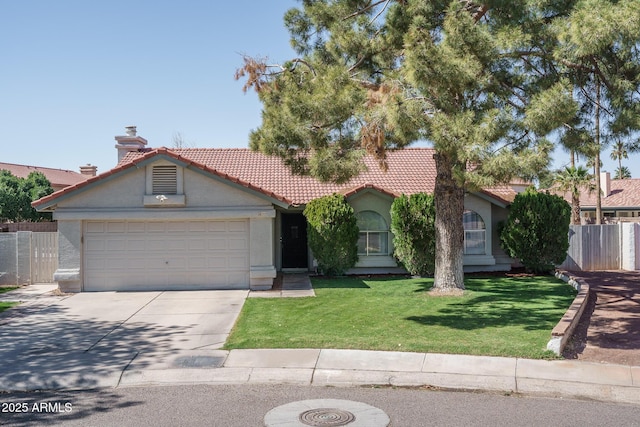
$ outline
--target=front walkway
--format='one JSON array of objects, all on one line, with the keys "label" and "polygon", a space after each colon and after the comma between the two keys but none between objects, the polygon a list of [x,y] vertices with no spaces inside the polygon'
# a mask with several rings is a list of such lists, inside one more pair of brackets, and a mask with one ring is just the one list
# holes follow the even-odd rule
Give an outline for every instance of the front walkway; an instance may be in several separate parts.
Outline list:
[{"label": "front walkway", "polygon": [[271,290],[265,291],[250,291],[248,298],[266,298],[289,297],[314,297],[315,293],[312,287],[308,273],[279,273]]}]

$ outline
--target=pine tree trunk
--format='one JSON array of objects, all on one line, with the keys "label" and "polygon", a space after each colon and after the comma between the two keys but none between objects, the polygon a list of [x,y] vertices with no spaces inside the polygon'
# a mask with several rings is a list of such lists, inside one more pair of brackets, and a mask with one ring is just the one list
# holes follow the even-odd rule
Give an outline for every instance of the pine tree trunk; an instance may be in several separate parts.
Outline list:
[{"label": "pine tree trunk", "polygon": [[436,242],[435,273],[433,291],[442,292],[449,292],[464,289],[463,254],[463,245],[464,233],[462,221],[464,206],[464,189],[457,184],[453,177],[452,173],[454,162],[445,155],[441,154],[434,154],[437,175],[435,185],[435,207],[436,213],[435,218]]},{"label": "pine tree trunk", "polygon": [[600,152],[601,148],[600,141],[600,81],[596,75],[596,92],[595,115],[595,138],[596,150],[594,170],[596,185],[596,224],[598,225],[602,224],[601,191],[600,162]]}]

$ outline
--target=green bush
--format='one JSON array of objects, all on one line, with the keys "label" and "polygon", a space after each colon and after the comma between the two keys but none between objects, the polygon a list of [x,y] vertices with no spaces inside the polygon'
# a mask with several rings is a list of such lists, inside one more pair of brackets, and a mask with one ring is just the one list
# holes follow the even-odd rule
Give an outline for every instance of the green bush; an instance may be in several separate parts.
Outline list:
[{"label": "green bush", "polygon": [[571,206],[561,197],[547,193],[541,193],[530,187],[526,192],[518,194],[511,206],[509,216],[506,223],[500,232],[500,238],[502,246],[509,256],[520,259],[525,268],[536,273],[546,273],[565,260],[569,245],[568,233],[571,214]]},{"label": "green bush", "polygon": [[357,244],[359,233],[353,208],[347,203],[343,195],[334,194],[316,199],[308,203],[304,211],[308,226],[308,239],[310,247],[321,271],[327,275],[342,275],[348,269],[354,266],[358,259],[357,250]]},{"label": "green bush", "polygon": [[46,177],[40,172],[32,172],[25,178],[16,177],[7,170],[0,170],[0,222],[8,221],[13,222],[30,221],[34,222],[41,221],[50,221],[52,217],[52,213],[42,213],[38,212],[31,206],[31,202],[48,195],[54,191]]},{"label": "green bush", "polygon": [[395,199],[391,208],[391,229],[393,233],[394,255],[399,262],[413,275],[426,275],[433,274],[435,266],[435,205],[433,196],[425,193],[418,193],[410,196],[403,195]]}]

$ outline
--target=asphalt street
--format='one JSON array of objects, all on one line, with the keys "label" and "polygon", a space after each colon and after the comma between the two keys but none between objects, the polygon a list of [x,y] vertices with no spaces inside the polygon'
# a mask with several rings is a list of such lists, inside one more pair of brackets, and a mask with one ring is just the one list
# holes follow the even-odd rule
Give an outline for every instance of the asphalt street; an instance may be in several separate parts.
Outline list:
[{"label": "asphalt street", "polygon": [[[277,385],[186,385],[157,387],[135,387],[89,391],[10,393],[0,394],[0,424],[11,426],[34,426],[53,425],[76,426],[187,426],[243,427],[264,426],[264,415],[272,409],[291,402],[309,399],[340,399],[362,402],[380,409],[388,415],[392,426],[410,427],[437,426],[629,426],[638,425],[640,418],[640,406],[565,399],[536,398],[492,393],[451,392],[428,389],[386,388],[333,388],[308,386],[304,387]],[[7,412],[10,407],[15,409],[17,404],[28,409],[24,412]]]}]

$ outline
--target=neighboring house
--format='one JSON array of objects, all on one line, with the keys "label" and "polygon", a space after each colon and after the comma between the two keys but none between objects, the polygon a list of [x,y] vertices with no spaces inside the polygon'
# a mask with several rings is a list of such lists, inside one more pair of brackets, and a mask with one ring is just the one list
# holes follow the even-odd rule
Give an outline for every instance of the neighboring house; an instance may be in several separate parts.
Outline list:
[{"label": "neighboring house", "polygon": [[80,167],[80,173],[72,171],[52,168],[4,163],[0,163],[0,170],[7,170],[13,175],[19,178],[27,178],[31,172],[40,172],[48,179],[54,191],[60,190],[64,188],[81,182],[92,176],[96,176],[96,167],[89,165]]},{"label": "neighboring house", "polygon": [[[306,240],[306,220],[302,214],[305,204],[314,199],[335,192],[344,194],[356,213],[360,230],[359,261],[352,273],[367,273],[397,271],[390,228],[390,209],[393,199],[403,193],[433,192],[436,174],[432,148],[411,148],[388,153],[388,172],[381,171],[376,161],[368,156],[364,161],[368,170],[344,185],[322,183],[312,178],[292,175],[279,159],[246,149],[147,149],[147,140],[135,135],[135,128],[129,128],[126,136],[116,136],[119,164],[111,170],[36,201],[34,205],[39,211],[51,211],[58,221],[59,239],[59,268],[54,277],[63,291],[145,290],[238,288],[270,289],[278,271],[306,271],[314,269],[314,261]],[[466,194],[464,218],[454,219],[465,224],[465,271],[509,270],[512,261],[500,248],[496,224],[507,217],[507,207],[517,193],[509,186]]]},{"label": "neighboring house", "polygon": [[[640,221],[640,179],[611,179],[610,172],[601,172],[601,189],[602,187],[601,200],[602,213],[606,222],[629,221]],[[595,223],[596,198],[596,193],[594,190],[590,194],[587,190],[583,190],[580,195],[580,206],[582,223]],[[571,196],[567,193],[562,195],[571,204]]]}]

